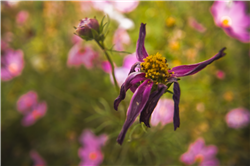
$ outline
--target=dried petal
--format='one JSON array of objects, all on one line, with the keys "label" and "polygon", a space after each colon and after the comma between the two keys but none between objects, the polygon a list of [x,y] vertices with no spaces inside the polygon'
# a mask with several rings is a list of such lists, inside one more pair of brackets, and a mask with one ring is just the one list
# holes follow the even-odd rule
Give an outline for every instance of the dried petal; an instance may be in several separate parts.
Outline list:
[{"label": "dried petal", "polygon": [[137,42],[136,51],[136,56],[138,60],[138,61],[143,62],[143,59],[147,57],[148,55],[148,54],[145,48],[144,44],[146,33],[146,24],[141,23],[140,31],[139,34],[139,38]]},{"label": "dried petal", "polygon": [[174,92],[173,98],[174,102],[174,115],[173,119],[174,125],[174,130],[176,130],[178,126],[179,127],[180,127],[180,123],[179,112],[179,107],[180,93],[180,89],[179,84],[176,80],[176,82],[174,82],[174,90],[173,88]]}]

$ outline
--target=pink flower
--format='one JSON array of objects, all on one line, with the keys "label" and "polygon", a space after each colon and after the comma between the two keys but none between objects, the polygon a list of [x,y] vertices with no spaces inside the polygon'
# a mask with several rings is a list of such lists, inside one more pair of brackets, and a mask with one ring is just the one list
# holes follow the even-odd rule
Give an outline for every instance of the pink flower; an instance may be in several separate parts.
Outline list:
[{"label": "pink flower", "polygon": [[225,2],[227,1],[215,1],[210,10],[214,18],[214,21],[217,26],[223,28],[226,34],[241,41],[242,42],[250,42],[250,34],[248,30],[250,27],[250,17],[247,13],[247,6],[245,2],[237,1]]},{"label": "pink flower", "polygon": [[236,108],[228,112],[225,118],[226,120],[226,122],[228,126],[229,127],[238,129],[236,128],[242,128],[248,125],[250,121],[250,113],[247,109],[243,108]]},{"label": "pink flower", "polygon": [[92,39],[93,37],[93,35],[91,31],[92,29],[98,32],[99,32],[99,25],[98,21],[94,18],[93,19],[87,18],[83,19],[82,19],[76,28],[76,32],[75,30],[76,35],[81,36],[79,37],[86,38],[88,41],[88,39]]},{"label": "pink flower", "polygon": [[70,49],[68,56],[67,64],[69,67],[73,66],[78,67],[83,64],[87,69],[91,69],[93,66],[93,61],[98,55],[97,53],[93,51],[91,47],[87,46],[84,47],[80,45],[82,44],[80,43],[76,44]]},{"label": "pink flower", "polygon": [[216,77],[219,79],[223,80],[225,77],[225,73],[221,70],[217,70],[216,73]]},{"label": "pink flower", "polygon": [[166,125],[167,123],[171,123],[173,120],[174,108],[174,104],[173,100],[167,99],[160,99],[157,104],[157,105],[154,110],[154,111],[151,116],[151,120],[150,121],[152,126],[157,126],[160,122],[162,126]]},{"label": "pink flower", "polygon": [[21,11],[17,14],[16,19],[16,23],[20,25],[23,25],[27,20],[29,16],[29,13],[28,12],[23,10],[24,11]]},{"label": "pink flower", "polygon": [[33,91],[29,91],[29,92],[23,95],[18,99],[17,104],[17,109],[20,113],[24,114],[28,112],[30,110],[33,105],[37,104],[37,93]]},{"label": "pink flower", "polygon": [[85,129],[80,137],[80,143],[84,146],[79,149],[78,154],[82,161],[81,160],[80,166],[97,166],[102,163],[103,159],[103,155],[101,149],[102,146],[104,146],[108,138],[109,137],[105,134],[103,134],[99,136],[98,137],[93,134],[90,130],[86,129],[86,131]]},{"label": "pink flower", "polygon": [[110,61],[103,61],[101,65],[104,72],[109,73],[113,72],[112,71],[112,68],[110,63],[108,62]]},{"label": "pink flower", "polygon": [[22,50],[17,50],[15,51],[11,49],[1,49],[1,54],[2,52],[1,59],[1,79],[4,81],[8,81],[17,76],[21,75],[22,71],[24,67],[23,52]]},{"label": "pink flower", "polygon": [[75,44],[80,42],[81,41],[83,40],[78,36],[77,35],[73,35],[71,38],[72,43]]},{"label": "pink flower", "polygon": [[182,162],[188,165],[191,165],[198,161],[199,165],[200,166],[217,166],[219,165],[219,161],[215,158],[215,156],[217,153],[217,147],[213,145],[205,146],[205,144],[203,138],[199,138],[193,143],[189,145],[189,148],[187,152],[181,155],[180,160]]},{"label": "pink flower", "polygon": [[122,28],[119,28],[115,31],[113,39],[114,49],[119,51],[123,51],[124,49],[123,44],[124,44],[128,45],[130,42],[130,37],[126,30]]},{"label": "pink flower", "polygon": [[206,31],[206,29],[202,24],[198,23],[196,19],[192,17],[190,17],[189,16],[188,21],[189,26],[198,31],[202,33]]},{"label": "pink flower", "polygon": [[98,10],[104,11],[104,9],[110,6],[110,5],[120,12],[123,13],[128,13],[132,11],[138,6],[139,2],[140,1],[133,1],[135,0],[127,1],[122,1],[124,2],[118,1],[107,1],[103,0],[105,1],[92,1],[93,5],[94,8]]},{"label": "pink flower", "polygon": [[46,166],[46,163],[43,158],[39,155],[37,151],[33,150],[30,152],[30,156],[33,161],[34,165],[35,166]]},{"label": "pink flower", "polygon": [[32,109],[27,113],[25,114],[23,119],[22,120],[22,125],[25,126],[29,126],[33,125],[36,121],[45,115],[47,110],[47,106],[46,102],[41,102],[43,103],[40,103],[33,105]]}]

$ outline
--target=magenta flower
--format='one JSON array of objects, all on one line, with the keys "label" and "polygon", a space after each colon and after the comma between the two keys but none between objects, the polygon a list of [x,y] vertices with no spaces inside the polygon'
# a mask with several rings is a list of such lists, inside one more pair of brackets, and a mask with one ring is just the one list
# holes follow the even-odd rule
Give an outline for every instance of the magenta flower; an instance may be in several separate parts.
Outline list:
[{"label": "magenta flower", "polygon": [[37,93],[33,91],[29,91],[29,92],[23,95],[18,99],[17,104],[17,109],[20,113],[24,114],[30,111],[31,107],[36,104],[37,104]]},{"label": "magenta flower", "polygon": [[[120,102],[125,98],[127,89],[130,89],[134,94],[130,102],[127,112],[127,117],[124,124],[122,129],[117,139],[118,144],[122,144],[126,133],[128,129],[133,123],[138,115],[140,114],[140,122],[144,122],[146,126],[150,127],[149,122],[150,117],[157,103],[161,96],[165,93],[172,83],[174,84],[173,92],[174,108],[174,116],[173,120],[174,124],[174,130],[180,126],[179,113],[180,87],[179,88],[178,78],[194,74],[198,72],[214,61],[224,56],[225,54],[224,52],[225,48],[224,48],[211,58],[205,61],[196,64],[188,65],[183,65],[175,67],[171,69],[168,66],[166,59],[160,54],[152,55],[148,56],[148,54],[144,46],[144,42],[146,34],[146,24],[142,23],[140,29],[139,38],[137,42],[136,53],[136,57],[139,62],[136,62],[131,68],[129,74],[127,78],[121,87],[120,94],[114,101],[114,107],[116,111]],[[140,71],[135,71],[138,69],[139,67]]]},{"label": "magenta flower", "polygon": [[215,1],[210,10],[214,18],[214,21],[217,26],[223,28],[226,34],[241,41],[242,42],[250,42],[250,34],[248,30],[250,27],[250,17],[247,13],[247,6],[245,2],[237,1],[228,2],[224,1]]},{"label": "magenta flower", "polygon": [[16,19],[16,23],[20,25],[22,25],[28,20],[29,14],[27,11],[21,11],[17,14]]},{"label": "magenta flower", "polygon": [[22,120],[22,125],[25,126],[29,126],[33,125],[36,121],[45,115],[47,110],[47,106],[46,102],[41,102],[43,103],[40,103],[33,105],[30,111],[25,114],[23,119]]},{"label": "magenta flower", "polygon": [[130,37],[126,30],[122,28],[118,28],[115,32],[113,39],[114,49],[119,51],[123,51],[124,49],[123,44],[124,44],[128,45],[130,42]]},{"label": "magenta flower", "polygon": [[82,161],[81,162],[79,165],[82,166],[97,166],[102,163],[103,159],[103,155],[101,149],[101,147],[105,145],[106,141],[108,140],[108,136],[105,134],[100,135],[102,136],[97,137],[89,130],[84,130],[84,131],[80,137],[80,143],[84,146],[79,149],[78,154]]},{"label": "magenta flower", "polygon": [[199,138],[193,143],[189,145],[189,148],[187,152],[181,155],[180,160],[182,162],[188,165],[191,165],[198,161],[199,165],[200,166],[219,166],[219,162],[216,158],[215,156],[217,153],[217,147],[213,145],[205,146],[204,140],[201,138]]},{"label": "magenta flower", "polygon": [[73,66],[78,67],[83,64],[87,69],[91,69],[93,66],[93,61],[98,55],[97,53],[93,51],[91,47],[87,46],[83,47],[80,42],[79,44],[75,44],[70,50],[68,56],[67,64],[69,67]]},{"label": "magenta flower", "polygon": [[33,161],[34,165],[35,166],[46,166],[46,163],[44,159],[39,155],[37,151],[33,150],[30,152],[30,156]]},{"label": "magenta flower", "polygon": [[198,23],[196,19],[192,17],[190,17],[189,16],[188,21],[189,26],[198,31],[202,33],[206,31],[206,29],[202,24]]},{"label": "magenta flower", "polygon": [[174,108],[174,104],[173,100],[167,99],[160,99],[157,104],[151,116],[150,122],[152,126],[157,126],[160,122],[162,126],[166,125],[167,123],[171,123],[173,120]]},{"label": "magenta flower", "polygon": [[236,128],[241,128],[245,127],[249,124],[250,120],[250,113],[247,109],[243,108],[236,108],[227,113],[226,117],[225,117],[227,125],[228,125],[228,127],[234,128],[238,129]]},{"label": "magenta flower", "polygon": [[216,73],[216,77],[219,79],[223,80],[225,77],[225,72],[221,70],[217,70]]},{"label": "magenta flower", "polygon": [[22,50],[17,50],[15,51],[11,49],[1,49],[1,79],[4,81],[8,81],[17,76],[21,75],[22,71],[24,67],[23,53]]}]

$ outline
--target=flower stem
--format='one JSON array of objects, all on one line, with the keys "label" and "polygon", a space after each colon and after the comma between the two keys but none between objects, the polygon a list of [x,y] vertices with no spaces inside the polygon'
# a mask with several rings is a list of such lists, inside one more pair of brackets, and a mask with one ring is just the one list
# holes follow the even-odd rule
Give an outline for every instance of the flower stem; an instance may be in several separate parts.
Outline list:
[{"label": "flower stem", "polygon": [[101,43],[100,41],[96,40],[95,40],[98,45],[100,46],[109,62],[111,66],[112,70],[112,75],[114,82],[115,85],[118,92],[119,94],[120,89],[117,82],[114,71],[114,65],[112,60],[106,50],[103,42]]}]

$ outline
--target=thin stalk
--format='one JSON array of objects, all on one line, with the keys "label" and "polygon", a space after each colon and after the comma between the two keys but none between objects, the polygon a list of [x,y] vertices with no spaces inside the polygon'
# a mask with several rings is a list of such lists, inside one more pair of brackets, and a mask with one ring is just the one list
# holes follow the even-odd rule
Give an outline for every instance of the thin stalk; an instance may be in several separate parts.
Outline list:
[{"label": "thin stalk", "polygon": [[114,71],[114,66],[113,62],[110,57],[105,48],[104,44],[99,42],[100,41],[95,40],[98,45],[100,46],[109,62],[111,65],[112,71],[112,75],[114,82],[115,85],[118,92],[119,94],[120,89],[117,82]]}]

